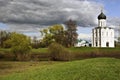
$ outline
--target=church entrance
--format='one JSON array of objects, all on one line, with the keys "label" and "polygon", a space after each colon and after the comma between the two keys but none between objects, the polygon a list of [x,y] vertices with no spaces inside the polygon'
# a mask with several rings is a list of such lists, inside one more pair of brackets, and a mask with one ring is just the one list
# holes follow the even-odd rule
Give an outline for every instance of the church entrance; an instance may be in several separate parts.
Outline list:
[{"label": "church entrance", "polygon": [[107,42],[106,45],[106,47],[109,47],[109,42]]}]

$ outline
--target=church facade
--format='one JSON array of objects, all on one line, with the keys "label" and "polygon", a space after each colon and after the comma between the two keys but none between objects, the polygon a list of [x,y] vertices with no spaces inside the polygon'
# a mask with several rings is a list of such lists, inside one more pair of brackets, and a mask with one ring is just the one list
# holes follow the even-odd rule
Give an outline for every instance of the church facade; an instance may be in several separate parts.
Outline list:
[{"label": "church facade", "polygon": [[107,27],[106,24],[106,17],[102,11],[101,12],[98,16],[98,27],[96,27],[93,29],[92,30],[92,47],[114,47],[115,46],[114,43],[114,29],[110,27]]}]

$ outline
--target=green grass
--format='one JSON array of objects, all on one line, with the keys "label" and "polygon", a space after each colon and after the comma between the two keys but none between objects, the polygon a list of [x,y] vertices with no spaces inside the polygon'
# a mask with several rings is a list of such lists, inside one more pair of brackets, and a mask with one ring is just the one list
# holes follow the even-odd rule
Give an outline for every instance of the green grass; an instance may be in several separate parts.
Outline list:
[{"label": "green grass", "polygon": [[[104,52],[109,52],[113,51],[111,52],[118,51],[120,52],[120,48],[100,48],[86,47],[77,47],[79,48],[71,47],[73,48],[69,48],[67,49],[74,53],[75,52],[79,52],[84,53],[98,51],[99,52],[103,51]],[[38,49],[32,49],[32,52],[35,53],[48,53],[48,49],[46,48],[40,48]]]},{"label": "green grass", "polygon": [[[70,50],[72,52],[79,52],[84,53],[89,52],[100,51],[98,52],[105,51],[109,52],[114,51],[120,51],[120,48],[100,48],[86,47],[81,47],[77,48],[73,47],[72,48],[68,48],[68,50]],[[32,52],[30,53],[48,53],[48,48],[40,48],[36,49],[32,49]],[[6,49],[0,48],[0,52],[10,52],[10,49]]]},{"label": "green grass", "polygon": [[10,52],[10,49],[0,48],[0,53],[6,53]]},{"label": "green grass", "polygon": [[12,73],[20,73],[30,69],[35,68],[39,66],[40,68],[40,66],[49,65],[56,63],[59,63],[57,62],[49,61],[35,62],[29,61],[31,62],[23,62],[9,61],[1,61],[0,64],[0,76],[4,76],[8,75]]},{"label": "green grass", "polygon": [[[48,49],[46,48],[39,48],[37,49],[32,49],[32,53],[47,53],[48,51]],[[0,52],[2,53],[2,52],[6,53],[9,52],[10,54],[10,49],[2,48],[0,48]]]},{"label": "green grass", "polygon": [[[95,58],[91,59],[88,59],[76,61],[66,62],[59,62],[59,63],[57,62],[53,64],[49,64],[49,62],[46,64],[41,64],[41,62],[39,62],[36,66],[27,66],[28,65],[29,65],[28,62],[24,63],[20,63],[19,64],[24,66],[26,64],[27,68],[28,70],[21,71],[17,72],[13,71],[12,74],[8,73],[10,74],[0,76],[0,80],[119,80],[120,78],[120,59],[110,58]],[[14,65],[13,63],[10,65]],[[18,69],[19,71],[19,68],[15,68]],[[18,63],[14,63],[17,64],[18,64]]]},{"label": "green grass", "polygon": [[40,48],[36,49],[32,49],[32,52],[35,53],[47,53],[48,51],[48,49],[46,48]]}]

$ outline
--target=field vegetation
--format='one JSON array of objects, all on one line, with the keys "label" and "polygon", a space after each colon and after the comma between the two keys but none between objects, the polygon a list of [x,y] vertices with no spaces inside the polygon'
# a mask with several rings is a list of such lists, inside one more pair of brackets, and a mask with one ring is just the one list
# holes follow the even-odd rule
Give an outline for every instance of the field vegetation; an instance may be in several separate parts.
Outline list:
[{"label": "field vegetation", "polygon": [[[60,52],[64,54],[69,53],[69,55],[70,59],[68,60],[77,60],[89,58],[102,57],[107,57],[120,58],[120,50],[119,46],[118,48],[100,48],[84,47],[76,48],[72,47],[74,48],[69,48],[63,49],[62,47],[63,51],[63,53],[62,50],[59,50]],[[57,55],[58,51],[57,53],[56,49],[40,48],[36,49],[32,49],[30,53],[29,54],[31,59],[29,60],[32,61],[30,60],[35,61],[44,61],[48,60],[47,61],[51,60],[51,57],[50,50],[55,50]],[[12,61],[16,60],[14,58],[14,54],[12,53],[10,49],[4,49],[0,48],[0,60],[3,61]]]},{"label": "field vegetation", "polygon": [[120,78],[120,59],[110,58],[91,58],[93,59],[88,59],[75,61],[65,62],[53,62],[49,61],[45,62],[6,62],[0,63],[1,67],[0,65],[0,80],[119,80]]}]

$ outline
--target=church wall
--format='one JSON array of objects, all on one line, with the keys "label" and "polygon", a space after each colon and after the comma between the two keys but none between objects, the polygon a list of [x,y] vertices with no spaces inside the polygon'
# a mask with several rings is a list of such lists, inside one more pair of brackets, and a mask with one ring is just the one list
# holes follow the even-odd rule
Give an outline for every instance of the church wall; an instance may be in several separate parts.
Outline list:
[{"label": "church wall", "polygon": [[94,43],[95,39],[94,38],[94,29],[92,29],[92,47],[94,47]]},{"label": "church wall", "polygon": [[104,19],[100,19],[102,20],[98,20],[98,27],[106,27],[106,20]]},{"label": "church wall", "polygon": [[101,29],[101,34],[102,32],[101,39],[101,47],[107,47],[106,45],[107,41],[109,43],[109,47],[114,47],[114,30],[109,28],[107,28],[103,29],[105,28]]},{"label": "church wall", "polygon": [[93,47],[96,47],[96,31],[97,30],[93,29]]},{"label": "church wall", "polygon": [[97,37],[96,35],[97,39],[97,47],[100,47],[100,29],[97,29]]},{"label": "church wall", "polygon": [[92,47],[108,47],[106,45],[107,41],[109,43],[109,47],[114,47],[114,29],[112,29],[105,27],[107,28],[97,28],[99,29],[95,28],[93,29],[92,32],[93,37],[92,38],[92,44],[93,42]]}]

